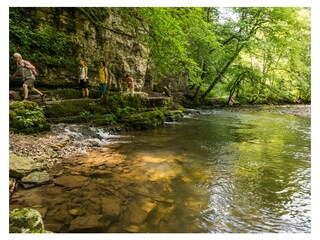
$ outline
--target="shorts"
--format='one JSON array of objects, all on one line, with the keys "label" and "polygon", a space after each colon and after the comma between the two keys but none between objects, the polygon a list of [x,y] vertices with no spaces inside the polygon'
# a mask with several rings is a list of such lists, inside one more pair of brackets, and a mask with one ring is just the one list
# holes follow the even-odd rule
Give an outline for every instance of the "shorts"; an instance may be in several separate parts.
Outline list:
[{"label": "shorts", "polygon": [[88,88],[89,82],[88,78],[85,82],[82,78],[80,81],[81,88]]},{"label": "shorts", "polygon": [[33,87],[34,89],[34,81],[36,80],[32,79],[29,79],[25,80],[23,84],[25,84],[32,89]]},{"label": "shorts", "polygon": [[107,85],[105,84],[101,84],[100,82],[100,90],[101,94],[105,94],[107,87]]}]

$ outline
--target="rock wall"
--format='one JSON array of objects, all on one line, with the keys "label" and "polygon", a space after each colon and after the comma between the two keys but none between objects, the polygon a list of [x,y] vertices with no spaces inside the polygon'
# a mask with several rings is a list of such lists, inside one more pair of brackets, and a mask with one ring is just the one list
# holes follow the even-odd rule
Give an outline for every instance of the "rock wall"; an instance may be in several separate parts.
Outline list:
[{"label": "rock wall", "polygon": [[[98,80],[98,69],[100,60],[106,61],[109,71],[109,75],[111,79],[111,87],[117,90],[121,90],[123,83],[123,79],[126,73],[130,73],[136,81],[136,90],[140,91],[143,87],[145,78],[149,53],[149,48],[140,40],[143,36],[143,32],[122,17],[119,13],[120,9],[116,8],[109,8],[104,18],[102,27],[90,19],[85,13],[86,8],[82,8],[37,8],[34,17],[40,22],[47,24],[59,24],[59,30],[66,32],[75,44],[74,49],[74,55],[75,63],[81,57],[86,60],[89,70],[90,84],[94,86],[99,84],[94,80]],[[77,72],[77,67],[71,70],[66,67],[58,67],[47,65],[39,65],[37,67],[40,75],[37,79],[37,86],[59,87],[68,86],[76,86],[78,77]]]}]

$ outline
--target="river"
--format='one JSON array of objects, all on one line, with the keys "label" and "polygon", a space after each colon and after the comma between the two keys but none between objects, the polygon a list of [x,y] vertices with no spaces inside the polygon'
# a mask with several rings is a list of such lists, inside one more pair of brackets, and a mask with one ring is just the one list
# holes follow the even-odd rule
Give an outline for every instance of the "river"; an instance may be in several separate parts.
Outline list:
[{"label": "river", "polygon": [[20,189],[13,196],[14,206],[35,207],[44,215],[44,222],[47,229],[56,232],[99,232],[216,233],[311,233],[311,227],[311,136],[310,118],[284,114],[274,111],[249,111],[209,110],[188,114],[180,123],[167,123],[163,127],[153,130],[129,132],[112,135],[101,128],[63,126],[64,133],[83,140],[97,141],[98,147],[84,154],[65,159],[62,163],[52,168],[50,172],[54,180],[52,184],[24,190]]}]

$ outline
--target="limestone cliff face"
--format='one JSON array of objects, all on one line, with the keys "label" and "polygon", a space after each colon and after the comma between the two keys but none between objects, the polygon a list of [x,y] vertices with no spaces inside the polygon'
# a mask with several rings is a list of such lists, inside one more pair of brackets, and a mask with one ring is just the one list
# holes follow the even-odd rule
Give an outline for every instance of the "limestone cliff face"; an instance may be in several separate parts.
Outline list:
[{"label": "limestone cliff face", "polygon": [[[148,57],[150,52],[147,46],[141,40],[143,33],[135,26],[125,20],[119,13],[119,9],[115,8],[109,9],[102,20],[103,27],[97,25],[86,13],[86,8],[58,8],[58,15],[57,8],[38,8],[34,16],[38,21],[48,25],[53,24],[59,24],[59,30],[66,32],[70,38],[74,42],[74,46],[69,46],[74,48],[74,58],[76,63],[80,57],[85,59],[89,69],[90,85],[97,85],[98,73],[99,61],[102,60],[106,61],[109,71],[109,75],[111,79],[111,88],[121,90],[123,83],[123,79],[126,73],[130,73],[136,81],[136,89],[140,91],[143,87],[147,68]],[[37,79],[37,84],[41,85],[56,86],[76,86],[78,77],[77,72],[77,67],[74,69],[44,65],[37,66],[40,75]]]}]

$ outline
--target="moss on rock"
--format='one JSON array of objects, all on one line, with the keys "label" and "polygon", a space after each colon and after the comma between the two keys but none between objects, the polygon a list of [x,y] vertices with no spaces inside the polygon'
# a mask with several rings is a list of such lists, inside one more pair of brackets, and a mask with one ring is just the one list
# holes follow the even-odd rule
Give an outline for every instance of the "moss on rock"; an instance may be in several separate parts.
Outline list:
[{"label": "moss on rock", "polygon": [[75,99],[71,100],[68,100],[51,103],[46,105],[45,109],[45,113],[46,117],[51,118],[65,117],[72,116],[81,116],[81,113],[86,112],[88,112],[92,114],[101,113],[99,114],[104,114],[108,113],[108,108],[104,105],[100,99]]},{"label": "moss on rock", "polygon": [[123,96],[118,93],[111,93],[108,97],[97,99],[80,99],[66,100],[52,103],[48,103],[45,109],[45,113],[50,122],[57,123],[63,122],[66,123],[89,123],[95,126],[105,126],[119,123],[124,124],[126,129],[131,129],[138,130],[154,128],[164,123],[167,115],[171,116],[167,109],[172,107],[172,99],[163,97],[153,98],[148,98],[138,95],[133,97],[129,96]]},{"label": "moss on rock", "polygon": [[28,208],[24,208],[22,209],[14,209],[14,210],[10,212],[9,219],[9,232],[12,233],[44,233],[46,232],[41,215],[39,212],[33,209]]},{"label": "moss on rock", "polygon": [[138,130],[142,130],[151,129],[161,125],[165,122],[166,119],[164,111],[162,109],[158,109],[158,110],[149,111],[145,112],[135,113],[131,115],[128,115],[122,119],[120,121],[128,125],[131,129]]}]

